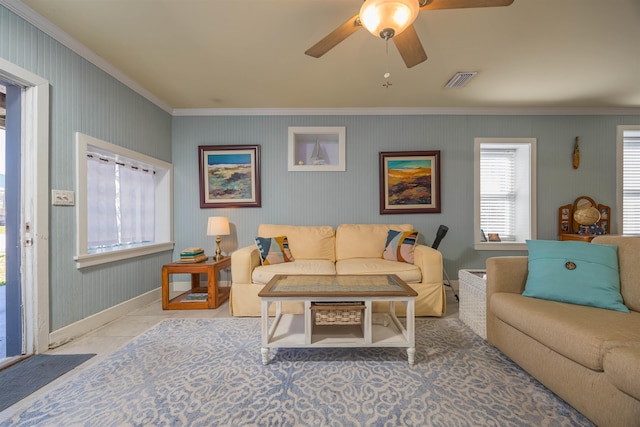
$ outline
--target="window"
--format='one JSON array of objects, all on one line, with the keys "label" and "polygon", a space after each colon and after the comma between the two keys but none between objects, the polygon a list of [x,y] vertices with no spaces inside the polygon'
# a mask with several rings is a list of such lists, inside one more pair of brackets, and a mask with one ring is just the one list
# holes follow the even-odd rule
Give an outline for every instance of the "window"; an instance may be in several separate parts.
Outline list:
[{"label": "window", "polygon": [[114,157],[90,150],[87,154],[87,233],[88,237],[87,248],[89,253],[94,253],[115,248],[154,242],[155,204],[155,187],[154,176],[156,172],[153,168],[121,157],[117,161]]},{"label": "window", "polygon": [[475,248],[479,250],[526,250],[526,239],[536,239],[535,201],[535,152],[536,142],[535,138],[475,138]]},{"label": "window", "polygon": [[171,217],[172,205],[172,165],[167,163],[82,134],[77,132],[77,174],[78,189],[77,212],[78,236],[76,261],[79,268],[173,249]]},{"label": "window", "polygon": [[627,235],[640,235],[640,126],[618,126],[618,133],[617,153],[618,163],[617,171],[618,203],[617,209],[618,215],[619,233]]}]

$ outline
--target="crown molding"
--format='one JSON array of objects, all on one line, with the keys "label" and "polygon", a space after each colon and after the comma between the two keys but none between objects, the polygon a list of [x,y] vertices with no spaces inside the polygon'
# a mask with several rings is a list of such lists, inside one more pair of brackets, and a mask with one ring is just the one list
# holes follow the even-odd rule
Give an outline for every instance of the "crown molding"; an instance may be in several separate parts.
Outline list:
[{"label": "crown molding", "polygon": [[361,115],[369,116],[382,115],[388,116],[401,115],[552,115],[556,116],[569,115],[640,115],[640,108],[621,108],[555,107],[522,107],[518,108],[474,107],[392,107],[388,108],[231,108],[173,109],[172,116],[254,116],[299,116],[310,115],[314,116],[333,115],[338,116]]},{"label": "crown molding", "polygon": [[72,37],[19,0],[0,0],[0,4],[46,34],[119,81],[160,108],[168,113],[172,113],[172,107],[150,92],[124,73],[109,63],[90,49]]}]

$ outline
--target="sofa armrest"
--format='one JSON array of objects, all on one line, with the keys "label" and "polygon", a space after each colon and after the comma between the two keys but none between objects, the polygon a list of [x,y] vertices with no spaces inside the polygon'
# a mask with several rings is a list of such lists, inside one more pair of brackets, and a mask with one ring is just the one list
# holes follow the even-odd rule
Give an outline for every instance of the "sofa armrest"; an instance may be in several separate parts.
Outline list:
[{"label": "sofa armrest", "polygon": [[528,257],[524,256],[506,256],[504,257],[494,257],[487,259],[486,263],[487,273],[487,297],[496,292],[505,292],[521,294],[524,290],[528,271]]},{"label": "sofa armrest", "polygon": [[425,245],[416,245],[414,251],[414,264],[420,268],[422,277],[421,283],[438,283],[442,284],[443,280],[443,267],[442,254],[437,250]]},{"label": "sofa armrest", "polygon": [[252,272],[257,266],[261,265],[259,251],[255,245],[251,245],[234,251],[231,255],[231,265],[232,283],[241,283],[248,284],[252,283]]},{"label": "sofa armrest", "polygon": [[491,298],[493,294],[503,292],[521,294],[524,290],[528,272],[528,256],[505,256],[503,257],[494,257],[487,259],[486,264],[487,273],[486,278],[486,318],[487,338],[489,342],[493,343],[493,332],[496,319],[491,309]]}]

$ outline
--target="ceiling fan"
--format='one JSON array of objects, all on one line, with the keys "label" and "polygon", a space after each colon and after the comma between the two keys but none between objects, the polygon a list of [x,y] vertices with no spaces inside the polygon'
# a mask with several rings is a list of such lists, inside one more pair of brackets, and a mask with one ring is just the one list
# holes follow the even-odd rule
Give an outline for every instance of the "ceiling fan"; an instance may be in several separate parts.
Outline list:
[{"label": "ceiling fan", "polygon": [[348,20],[306,51],[305,54],[317,58],[322,56],[363,26],[375,36],[379,36],[387,41],[391,39],[395,44],[407,67],[410,68],[425,61],[427,56],[415,30],[413,26],[413,22],[420,11],[425,10],[450,9],[509,6],[515,0],[365,0],[359,13]]}]

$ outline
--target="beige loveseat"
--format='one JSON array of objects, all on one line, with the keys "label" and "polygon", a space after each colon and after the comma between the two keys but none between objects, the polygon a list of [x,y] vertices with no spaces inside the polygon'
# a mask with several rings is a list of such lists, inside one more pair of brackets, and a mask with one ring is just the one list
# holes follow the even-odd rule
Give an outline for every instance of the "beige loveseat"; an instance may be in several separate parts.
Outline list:
[{"label": "beige loveseat", "polygon": [[622,298],[630,313],[545,300],[522,296],[528,274],[528,257],[496,257],[487,260],[487,335],[490,342],[534,377],[599,426],[640,426],[640,238],[608,236],[598,236],[591,243],[617,245]]},{"label": "beige loveseat", "polygon": [[[231,257],[232,281],[230,299],[230,309],[233,316],[261,316],[261,305],[258,293],[275,274],[395,274],[409,284],[418,294],[415,301],[415,316],[441,316],[445,310],[445,292],[443,286],[443,274],[442,257],[440,252],[426,245],[415,245],[413,264],[382,259],[382,255],[389,230],[412,231],[414,226],[407,224],[394,225],[386,224],[342,224],[335,229],[330,226],[304,226],[261,224],[256,235],[260,237],[271,237],[286,236],[294,261],[272,265],[261,265],[259,251],[255,245],[242,248],[232,253]],[[283,311],[301,313],[303,306],[298,302],[287,305],[283,304]],[[374,311],[383,311],[383,304],[373,306]],[[404,307],[400,304],[396,312],[403,314]]]}]

